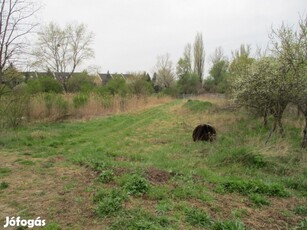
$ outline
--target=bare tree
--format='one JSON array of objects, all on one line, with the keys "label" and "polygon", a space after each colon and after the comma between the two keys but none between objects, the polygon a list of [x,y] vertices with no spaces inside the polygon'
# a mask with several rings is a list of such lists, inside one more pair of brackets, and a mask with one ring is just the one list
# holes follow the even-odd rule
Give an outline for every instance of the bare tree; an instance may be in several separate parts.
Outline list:
[{"label": "bare tree", "polygon": [[26,44],[25,40],[25,36],[31,32],[37,24],[33,23],[32,18],[39,8],[30,0],[1,0],[0,3],[0,97],[3,87],[4,89],[4,73],[7,68],[14,63],[15,64],[18,58],[24,51]]},{"label": "bare tree", "polygon": [[210,60],[213,65],[221,61],[226,60],[226,57],[224,56],[224,52],[222,47],[217,47],[212,55],[210,55]]},{"label": "bare tree", "polygon": [[205,53],[203,41],[201,33],[197,33],[194,43],[194,71],[198,76],[201,83],[203,79],[204,68],[205,54]]},{"label": "bare tree", "polygon": [[173,69],[173,65],[170,59],[170,58],[169,54],[167,54],[163,56],[158,56],[157,60],[156,69],[157,76],[156,77],[155,84],[162,88],[167,88],[171,87],[175,80],[175,75]]},{"label": "bare tree", "polygon": [[51,71],[57,80],[61,82],[65,91],[67,91],[67,82],[75,71],[76,67],[80,65],[83,61],[93,57],[95,53],[91,47],[93,40],[93,32],[88,32],[84,24],[71,24],[62,29],[57,25],[53,23],[51,23],[43,28],[38,34],[38,40],[35,49],[33,53],[35,58],[34,66],[40,67],[46,71]]}]

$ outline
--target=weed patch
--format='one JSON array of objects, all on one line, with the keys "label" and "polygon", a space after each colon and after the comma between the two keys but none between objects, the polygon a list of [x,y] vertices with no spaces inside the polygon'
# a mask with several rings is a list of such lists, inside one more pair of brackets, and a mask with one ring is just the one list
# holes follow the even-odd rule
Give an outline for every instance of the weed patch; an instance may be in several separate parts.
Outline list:
[{"label": "weed patch", "polygon": [[298,206],[294,209],[294,213],[298,215],[307,216],[307,207],[305,206]]},{"label": "weed patch", "polygon": [[227,192],[237,192],[244,195],[253,194],[262,194],[270,196],[284,197],[288,197],[290,195],[289,194],[281,185],[277,184],[266,184],[260,181],[248,181],[241,180],[237,181],[231,181],[223,182],[222,185],[223,189]]},{"label": "weed patch", "polygon": [[258,207],[260,207],[264,205],[270,205],[270,203],[267,199],[267,198],[259,194],[251,194],[249,197],[250,200]]},{"label": "weed patch", "polygon": [[113,170],[108,170],[104,171],[99,175],[98,180],[99,181],[103,183],[108,183],[112,181],[113,181],[114,177],[114,175]]},{"label": "weed patch", "polygon": [[207,101],[191,100],[190,99],[182,106],[185,108],[191,111],[196,112],[203,112],[207,110],[213,106],[213,104],[212,103]]},{"label": "weed patch", "polygon": [[0,190],[3,190],[9,187],[9,184],[6,182],[1,182],[0,185]]},{"label": "weed patch", "polygon": [[201,210],[196,208],[187,208],[185,211],[186,222],[192,225],[192,226],[201,227],[208,227],[212,225],[213,221],[208,215]]},{"label": "weed patch", "polygon": [[166,217],[156,217],[149,213],[143,210],[138,209],[138,210],[134,209],[133,210],[125,211],[121,213],[121,217],[116,220],[111,226],[110,229],[113,230],[140,229],[138,230],[145,229],[152,229],[150,230],[167,229],[171,225],[171,221]]},{"label": "weed patch", "polygon": [[129,195],[142,195],[147,193],[149,189],[149,184],[147,180],[143,177],[137,174],[134,174],[130,177],[129,177],[124,186],[127,191]]},{"label": "weed patch", "polygon": [[125,197],[122,193],[117,190],[114,189],[110,191],[106,190],[102,190],[98,191],[96,195],[94,197],[94,202],[98,204],[95,211],[98,217],[99,217],[103,218],[114,214],[120,210],[122,209],[122,204],[125,199]]},{"label": "weed patch", "polygon": [[224,220],[222,221],[218,221],[213,224],[212,229],[213,230],[244,230],[245,228],[243,223],[239,220]]}]

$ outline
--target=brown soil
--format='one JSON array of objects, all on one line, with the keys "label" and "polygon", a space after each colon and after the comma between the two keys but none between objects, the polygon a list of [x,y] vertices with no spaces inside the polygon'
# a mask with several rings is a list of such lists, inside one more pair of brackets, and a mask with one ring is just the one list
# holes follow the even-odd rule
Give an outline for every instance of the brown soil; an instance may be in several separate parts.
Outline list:
[{"label": "brown soil", "polygon": [[170,180],[171,176],[167,171],[162,170],[152,167],[151,167],[146,170],[146,175],[148,179],[149,180],[153,183],[157,184],[164,183],[168,182]]}]

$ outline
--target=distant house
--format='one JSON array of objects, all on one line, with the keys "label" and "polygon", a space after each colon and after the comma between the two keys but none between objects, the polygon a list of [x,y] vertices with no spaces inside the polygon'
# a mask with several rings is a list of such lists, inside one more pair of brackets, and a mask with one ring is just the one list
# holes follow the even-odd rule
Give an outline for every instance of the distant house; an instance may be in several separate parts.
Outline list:
[{"label": "distant house", "polygon": [[[92,77],[94,77],[94,83],[97,85],[103,85],[107,84],[110,80],[116,77],[121,77],[127,81],[128,82],[133,81],[134,77],[132,74],[128,74],[116,73],[110,74],[109,71],[106,73],[98,73]],[[47,76],[52,77],[56,80],[56,76],[65,78],[69,76],[70,74],[69,72],[59,73],[45,72],[41,72],[33,71],[31,72],[23,72],[24,77],[25,81],[29,80],[30,79],[35,79],[41,77],[45,77]],[[83,73],[81,72],[75,72],[72,77]]]},{"label": "distant house", "polygon": [[110,80],[116,77],[120,77],[124,79],[128,82],[132,80],[133,79],[133,75],[129,74],[125,74],[119,73],[110,74],[109,71],[106,73],[97,73],[96,77],[95,78],[94,82],[98,85],[102,84],[103,85],[107,84]]}]

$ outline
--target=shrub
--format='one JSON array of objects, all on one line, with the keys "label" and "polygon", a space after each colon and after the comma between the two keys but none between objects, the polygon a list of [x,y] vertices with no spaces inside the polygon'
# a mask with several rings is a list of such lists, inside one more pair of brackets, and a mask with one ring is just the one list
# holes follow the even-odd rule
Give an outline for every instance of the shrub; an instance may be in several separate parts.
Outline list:
[{"label": "shrub", "polygon": [[29,80],[27,84],[27,92],[31,94],[42,93],[40,92],[53,93],[61,93],[63,92],[63,88],[59,81],[58,81],[51,77],[40,77],[40,78]]},{"label": "shrub", "polygon": [[86,93],[92,91],[95,86],[94,79],[94,78],[90,76],[85,72],[81,72],[83,73],[75,73],[67,82],[67,91],[70,92],[81,92]]},{"label": "shrub", "polygon": [[68,102],[61,96],[63,95],[58,95],[53,93],[49,93],[44,95],[44,98],[47,114],[45,115],[50,116],[54,108],[56,114],[55,119],[61,118],[62,117],[66,115],[68,110]]},{"label": "shrub", "polygon": [[85,106],[88,102],[88,96],[84,94],[79,94],[75,96],[74,95],[73,102],[75,108],[79,108]]},{"label": "shrub", "polygon": [[0,98],[0,127],[12,127],[14,128],[18,126],[22,123],[23,117],[28,113],[29,107],[29,96],[26,94],[16,92],[12,92]]},{"label": "shrub", "polygon": [[58,116],[61,117],[66,115],[68,110],[68,102],[60,95],[58,95],[55,101],[55,107],[58,113]]}]

